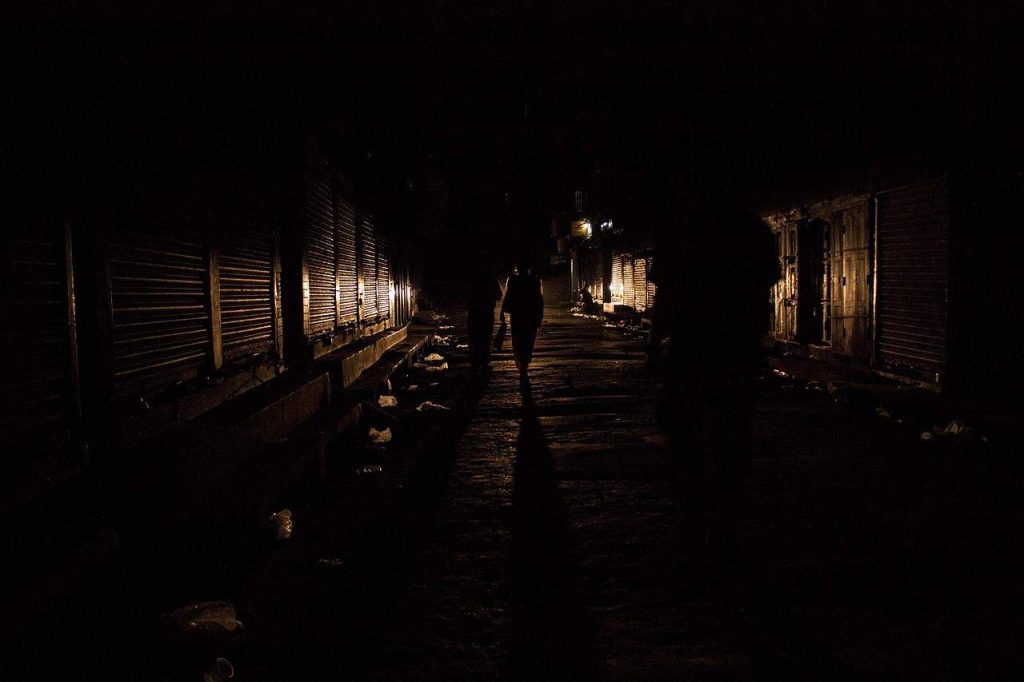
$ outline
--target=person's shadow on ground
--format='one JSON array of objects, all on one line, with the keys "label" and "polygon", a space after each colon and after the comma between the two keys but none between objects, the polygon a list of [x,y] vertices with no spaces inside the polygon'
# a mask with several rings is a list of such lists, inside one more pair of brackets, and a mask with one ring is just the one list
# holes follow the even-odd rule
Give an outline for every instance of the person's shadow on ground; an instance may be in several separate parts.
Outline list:
[{"label": "person's shadow on ground", "polygon": [[582,598],[576,569],[568,545],[568,526],[564,503],[557,482],[553,458],[537,416],[530,403],[524,402],[514,467],[513,512],[509,567],[513,631],[512,665],[517,678],[544,679],[591,679],[596,677],[598,660],[597,625],[587,612]]}]

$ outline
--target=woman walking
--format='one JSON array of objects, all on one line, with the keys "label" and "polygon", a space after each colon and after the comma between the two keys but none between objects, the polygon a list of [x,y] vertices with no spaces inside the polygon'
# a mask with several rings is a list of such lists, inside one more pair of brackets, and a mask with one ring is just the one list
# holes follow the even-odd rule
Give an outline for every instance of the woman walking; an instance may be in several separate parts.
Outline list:
[{"label": "woman walking", "polygon": [[521,257],[508,281],[501,309],[502,321],[504,325],[506,313],[510,317],[512,345],[516,366],[520,373],[520,387],[525,392],[529,390],[528,367],[531,361],[537,330],[543,320],[543,300],[541,280],[532,274],[528,260]]}]

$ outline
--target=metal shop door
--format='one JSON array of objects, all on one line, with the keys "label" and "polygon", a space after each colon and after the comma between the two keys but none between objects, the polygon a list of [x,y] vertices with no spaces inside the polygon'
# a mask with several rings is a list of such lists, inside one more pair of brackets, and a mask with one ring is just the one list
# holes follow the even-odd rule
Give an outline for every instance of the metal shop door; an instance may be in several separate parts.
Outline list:
[{"label": "metal shop door", "polygon": [[5,319],[0,328],[0,351],[6,359],[0,374],[3,390],[0,399],[0,448],[7,456],[4,464],[10,481],[24,467],[39,464],[38,460],[68,453],[74,442],[79,410],[77,359],[70,236],[55,215],[35,219],[23,215],[16,218],[15,233],[0,243],[0,257],[6,266],[0,272],[0,301]]},{"label": "metal shop door", "polygon": [[947,182],[943,179],[882,193],[877,197],[878,225],[878,272],[877,347],[879,359],[884,366],[936,383],[941,383],[947,360],[947,297],[949,262],[949,204]]},{"label": "metal shop door", "polygon": [[868,206],[867,201],[834,213],[828,229],[827,268],[828,330],[832,349],[837,352],[866,359],[870,358],[870,303],[869,252]]}]

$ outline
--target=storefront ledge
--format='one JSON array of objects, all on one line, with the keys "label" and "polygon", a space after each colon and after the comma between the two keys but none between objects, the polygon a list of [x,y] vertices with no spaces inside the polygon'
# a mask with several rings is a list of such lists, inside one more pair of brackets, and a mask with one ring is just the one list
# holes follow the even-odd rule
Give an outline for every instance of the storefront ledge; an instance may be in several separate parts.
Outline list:
[{"label": "storefront ledge", "polygon": [[404,341],[408,335],[408,327],[404,326],[396,329],[387,330],[325,355],[320,360],[327,368],[335,387],[346,388],[353,384],[366,370],[378,362],[386,352]]}]

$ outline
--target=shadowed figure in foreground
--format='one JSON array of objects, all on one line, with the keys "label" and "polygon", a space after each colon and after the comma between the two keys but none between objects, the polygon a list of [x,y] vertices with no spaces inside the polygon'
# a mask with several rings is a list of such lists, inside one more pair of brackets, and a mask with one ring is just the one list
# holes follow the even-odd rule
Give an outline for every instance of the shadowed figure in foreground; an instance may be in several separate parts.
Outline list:
[{"label": "shadowed figure in foreground", "polygon": [[520,387],[524,394],[524,398],[528,400],[530,388],[528,370],[532,357],[537,331],[543,320],[544,305],[541,280],[532,273],[528,258],[519,257],[515,270],[508,280],[501,310],[503,323],[507,313],[510,319],[513,353],[520,376]]},{"label": "shadowed figure in foreground", "polygon": [[771,233],[761,219],[728,209],[728,200],[706,198],[683,232],[671,235],[660,246],[659,252],[676,266],[658,270],[659,293],[656,328],[670,338],[665,366],[669,422],[676,435],[676,453],[699,469],[705,452],[713,464],[717,480],[727,486],[740,482],[749,445],[753,402],[752,379],[763,360],[759,343],[768,327],[770,288],[779,276]]},{"label": "shadowed figure in foreground", "polygon": [[588,614],[579,591],[579,581],[567,542],[569,532],[564,501],[557,483],[554,462],[539,421],[533,410],[528,408],[524,411],[517,440],[517,454],[514,466],[513,513],[509,571],[513,624],[513,669],[517,679],[594,679],[598,671],[597,624]]},{"label": "shadowed figure in foreground", "polygon": [[750,449],[754,399],[754,378],[764,359],[759,344],[768,327],[770,287],[778,280],[778,267],[772,236],[766,224],[757,217],[733,210],[729,198],[710,190],[694,200],[687,229],[664,235],[655,256],[664,260],[657,272],[658,299],[655,311],[655,330],[660,338],[668,338],[667,349],[661,344],[650,349],[660,354],[666,391],[662,414],[672,435],[674,452],[684,469],[696,474],[704,471],[706,461],[713,465],[712,538],[727,555],[735,550],[734,538],[739,491]]}]

